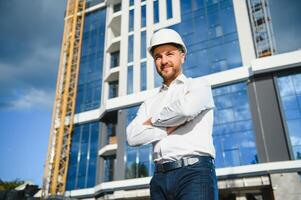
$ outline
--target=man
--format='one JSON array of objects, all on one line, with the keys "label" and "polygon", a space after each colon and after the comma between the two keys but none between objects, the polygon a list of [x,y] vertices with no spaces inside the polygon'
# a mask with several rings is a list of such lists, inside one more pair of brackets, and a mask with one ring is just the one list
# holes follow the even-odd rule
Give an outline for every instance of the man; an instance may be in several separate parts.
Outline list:
[{"label": "man", "polygon": [[148,49],[154,60],[157,71],[164,81],[158,93],[144,102],[140,107],[136,117],[127,128],[127,139],[130,146],[137,146],[151,143],[153,146],[153,159],[155,163],[155,172],[150,184],[151,198],[155,200],[214,200],[218,199],[217,190],[217,183],[213,158],[215,157],[215,151],[212,138],[213,116],[213,112],[214,104],[210,86],[199,81],[186,77],[182,72],[182,66],[185,60],[185,56],[187,52],[186,47],[178,33],[171,29],[161,29],[153,35]]}]

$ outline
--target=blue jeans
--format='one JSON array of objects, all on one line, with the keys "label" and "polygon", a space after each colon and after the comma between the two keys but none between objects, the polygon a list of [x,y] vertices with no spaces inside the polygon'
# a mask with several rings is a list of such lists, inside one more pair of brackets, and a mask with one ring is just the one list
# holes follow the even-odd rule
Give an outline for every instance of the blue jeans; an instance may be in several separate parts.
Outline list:
[{"label": "blue jeans", "polygon": [[208,159],[208,160],[173,170],[164,173],[162,172],[155,172],[153,178],[151,179],[150,186],[151,199],[154,200],[218,200],[218,195],[217,180],[215,171],[215,167],[212,159]]}]

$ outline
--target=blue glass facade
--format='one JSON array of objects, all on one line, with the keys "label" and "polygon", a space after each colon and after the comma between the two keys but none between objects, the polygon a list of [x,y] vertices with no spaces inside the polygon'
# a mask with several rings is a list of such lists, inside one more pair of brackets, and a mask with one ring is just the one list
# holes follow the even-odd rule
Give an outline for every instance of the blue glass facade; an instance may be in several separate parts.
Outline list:
[{"label": "blue glass facade", "polygon": [[106,13],[105,9],[102,9],[86,15],[85,18],[83,37],[82,42],[79,77],[77,93],[76,104],[76,113],[94,109],[100,107],[102,82],[103,62],[104,47],[105,31]]},{"label": "blue glass facade", "polygon": [[86,0],[86,8],[88,8],[96,5],[100,3],[104,2],[104,0]]},{"label": "blue glass facade", "polygon": [[[125,177],[126,179],[143,177],[151,176],[153,173],[153,168],[154,170],[152,159],[152,145],[146,145],[139,147],[131,147],[126,144],[125,155]],[[124,110],[126,113],[126,126],[134,119],[138,110],[139,106],[135,106],[137,107],[132,107]]]},{"label": "blue glass facade", "polygon": [[128,53],[127,51],[128,55],[128,62],[133,62],[133,52],[134,40],[133,35],[130,35],[128,39]]},{"label": "blue glass facade", "polygon": [[114,123],[108,123],[107,126],[107,133],[106,140],[106,144],[109,144],[110,140],[110,138],[111,138],[116,136],[116,124]]},{"label": "blue glass facade", "polygon": [[75,125],[73,134],[72,139],[68,169],[66,190],[71,190],[91,187],[95,186],[96,180],[96,172],[97,160],[99,144],[100,132],[99,133],[100,127],[99,122],[94,122],[90,123],[82,124]]},{"label": "blue glass facade", "polygon": [[293,74],[289,75],[281,76],[277,78],[277,83],[279,90],[279,94],[282,110],[284,115],[283,117],[285,122],[291,145],[293,153],[294,159],[301,159],[301,73]]},{"label": "blue glass facade", "polygon": [[118,81],[113,81],[109,83],[109,98],[114,98],[118,96],[119,81],[117,80]]},{"label": "blue glass facade", "polygon": [[159,2],[158,1],[160,0],[154,0],[153,4],[154,14],[153,13],[154,19],[153,17],[154,24],[158,23],[159,21]]},{"label": "blue glass facade", "polygon": [[121,5],[122,7],[121,3],[117,3],[119,4],[115,4],[113,7],[113,11],[114,13],[117,12],[121,11]]},{"label": "blue glass facade", "polygon": [[155,87],[160,87],[162,84],[162,78],[157,72],[156,67],[154,70],[154,78],[155,80],[154,81]]},{"label": "blue glass facade", "polygon": [[128,73],[127,80],[127,94],[132,94],[133,92],[133,66],[131,65],[132,66],[128,66],[127,73]]},{"label": "blue glass facade", "polygon": [[237,67],[242,66],[242,63],[238,39],[234,14],[232,0],[206,1],[208,0],[181,0],[181,23],[175,25],[171,27],[180,33],[187,47],[188,52],[184,66],[184,73],[188,76],[193,77],[197,77],[234,68]]},{"label": "blue glass facade", "polygon": [[120,52],[118,51],[114,52],[112,52],[111,55],[111,63],[110,61],[111,65],[110,67],[113,68],[119,66]]},{"label": "blue glass facade", "polygon": [[133,9],[129,11],[129,32],[133,31],[134,27],[134,10]]},{"label": "blue glass facade", "polygon": [[216,150],[216,167],[226,167],[244,165],[257,163],[257,156],[256,143],[254,134],[252,118],[251,116],[248,97],[247,87],[246,83],[238,83],[213,89],[213,93],[216,109],[215,107],[215,112],[213,134],[214,143]]},{"label": "blue glass facade", "polygon": [[146,58],[147,48],[146,33],[146,31],[141,31],[141,49],[140,53],[141,55],[141,59]]},{"label": "blue glass facade", "polygon": [[140,81],[140,85],[141,87],[140,86],[141,91],[146,90],[147,86],[147,75],[146,62],[142,62],[141,65],[141,70]]},{"label": "blue glass facade", "polygon": [[144,6],[141,6],[141,28],[145,27],[146,25],[146,5],[142,5]]},{"label": "blue glass facade", "polygon": [[288,1],[278,0],[271,0],[268,1],[271,14],[273,32],[274,34],[273,36],[275,40],[276,46],[276,53],[278,54],[297,50],[301,48],[301,28],[300,24],[301,18],[301,14],[300,10],[301,6],[301,0],[292,0]]},{"label": "blue glass facade", "polygon": [[111,181],[113,181],[114,177],[114,171],[115,161],[116,157],[114,156],[106,156],[104,159],[104,182]]},{"label": "blue glass facade", "polygon": [[166,0],[166,7],[167,11],[166,9],[167,16],[167,19],[169,19],[173,17],[172,8],[173,10],[172,5],[172,0]]},{"label": "blue glass facade", "polygon": [[134,0],[129,0],[129,4],[130,6],[134,5]]}]

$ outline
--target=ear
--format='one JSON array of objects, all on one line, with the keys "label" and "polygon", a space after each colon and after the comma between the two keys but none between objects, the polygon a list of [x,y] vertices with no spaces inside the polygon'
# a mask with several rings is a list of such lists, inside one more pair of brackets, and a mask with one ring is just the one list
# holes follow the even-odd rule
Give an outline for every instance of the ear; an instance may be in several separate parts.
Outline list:
[{"label": "ear", "polygon": [[181,53],[181,64],[184,64],[186,56],[186,54],[185,53]]}]

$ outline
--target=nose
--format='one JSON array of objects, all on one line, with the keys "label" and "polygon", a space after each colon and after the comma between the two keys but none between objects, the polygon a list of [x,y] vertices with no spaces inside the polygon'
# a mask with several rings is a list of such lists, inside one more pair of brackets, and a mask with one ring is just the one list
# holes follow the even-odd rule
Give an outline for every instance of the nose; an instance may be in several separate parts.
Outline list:
[{"label": "nose", "polygon": [[162,55],[161,62],[162,65],[164,65],[168,63],[168,59],[166,55]]}]

